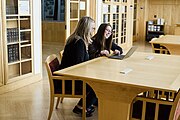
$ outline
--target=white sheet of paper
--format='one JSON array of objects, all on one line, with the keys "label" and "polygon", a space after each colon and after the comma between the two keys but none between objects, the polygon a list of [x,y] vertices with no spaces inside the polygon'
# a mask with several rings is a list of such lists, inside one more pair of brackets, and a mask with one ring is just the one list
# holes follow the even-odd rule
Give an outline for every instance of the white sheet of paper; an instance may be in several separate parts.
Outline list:
[{"label": "white sheet of paper", "polygon": [[30,12],[29,4],[29,0],[20,0],[19,3],[19,12],[21,15],[24,14],[29,14],[30,13],[29,10]]},{"label": "white sheet of paper", "polygon": [[108,5],[104,4],[103,5],[103,13],[108,13]]},{"label": "white sheet of paper", "polygon": [[85,10],[85,2],[81,1],[80,2],[80,10]]}]

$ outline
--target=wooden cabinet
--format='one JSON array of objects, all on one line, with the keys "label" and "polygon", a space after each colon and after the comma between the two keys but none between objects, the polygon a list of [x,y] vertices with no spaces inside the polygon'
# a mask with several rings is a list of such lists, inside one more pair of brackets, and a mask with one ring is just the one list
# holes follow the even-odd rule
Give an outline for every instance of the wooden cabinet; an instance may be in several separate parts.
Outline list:
[{"label": "wooden cabinet", "polygon": [[[32,0],[0,0],[0,56],[0,94],[11,91],[23,87],[32,83],[40,81],[42,78],[42,53],[41,32],[41,6],[40,8],[41,3],[40,1],[36,1],[32,2]],[[31,12],[34,11],[36,12]],[[31,14],[34,13],[36,14]]]},{"label": "wooden cabinet", "polygon": [[149,41],[153,38],[157,38],[161,35],[164,35],[164,23],[160,24],[156,22],[158,21],[147,21],[146,24],[146,41]]},{"label": "wooden cabinet", "polygon": [[[109,23],[112,25],[113,29],[113,38],[114,42],[121,46],[121,47],[126,48],[132,43],[128,40],[132,41],[132,35],[131,35],[133,27],[127,24],[129,24],[133,25],[131,23],[132,20],[133,22],[133,15],[130,13],[134,10],[130,7],[134,5],[132,4],[132,0],[104,0],[102,4],[102,22]],[[129,38],[130,36],[131,38]]]},{"label": "wooden cabinet", "polygon": [[33,45],[32,38],[32,29],[31,4],[31,0],[5,0],[4,5],[5,6],[3,20],[4,41],[4,54],[5,70],[5,84],[7,84],[15,81],[27,75],[32,75],[33,71],[32,67],[33,63],[32,54],[32,49]]}]

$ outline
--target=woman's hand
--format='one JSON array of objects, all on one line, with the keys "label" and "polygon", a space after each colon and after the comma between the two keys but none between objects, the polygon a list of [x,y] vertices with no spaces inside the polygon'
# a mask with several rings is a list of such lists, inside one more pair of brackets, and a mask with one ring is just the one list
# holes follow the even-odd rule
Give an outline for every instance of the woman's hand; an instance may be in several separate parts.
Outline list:
[{"label": "woman's hand", "polygon": [[114,54],[120,55],[120,51],[118,50],[113,51]]},{"label": "woman's hand", "polygon": [[109,51],[107,50],[103,50],[99,53],[102,55],[109,56]]}]

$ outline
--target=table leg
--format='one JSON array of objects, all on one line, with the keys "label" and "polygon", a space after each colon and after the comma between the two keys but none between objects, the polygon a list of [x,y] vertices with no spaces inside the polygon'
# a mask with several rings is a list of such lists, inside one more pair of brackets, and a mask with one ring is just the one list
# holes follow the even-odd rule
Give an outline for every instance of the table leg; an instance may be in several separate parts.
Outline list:
[{"label": "table leg", "polygon": [[88,84],[92,87],[96,94],[98,98],[98,120],[129,120],[130,118],[130,114],[131,104],[133,100],[137,95],[137,94],[148,90],[146,88],[146,90],[142,88],[137,88],[133,86],[128,86],[121,84],[107,83],[95,81],[87,81]]}]

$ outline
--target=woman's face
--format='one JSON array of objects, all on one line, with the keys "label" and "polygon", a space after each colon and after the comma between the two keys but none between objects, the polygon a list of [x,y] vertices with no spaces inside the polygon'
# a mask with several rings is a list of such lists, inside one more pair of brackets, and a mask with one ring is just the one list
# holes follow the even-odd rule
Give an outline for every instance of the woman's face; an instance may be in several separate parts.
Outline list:
[{"label": "woman's face", "polygon": [[90,28],[90,32],[91,38],[93,36],[95,29],[95,24],[96,23],[92,22]]},{"label": "woman's face", "polygon": [[107,39],[111,36],[112,32],[112,28],[109,26],[107,26],[104,32],[104,37]]}]

